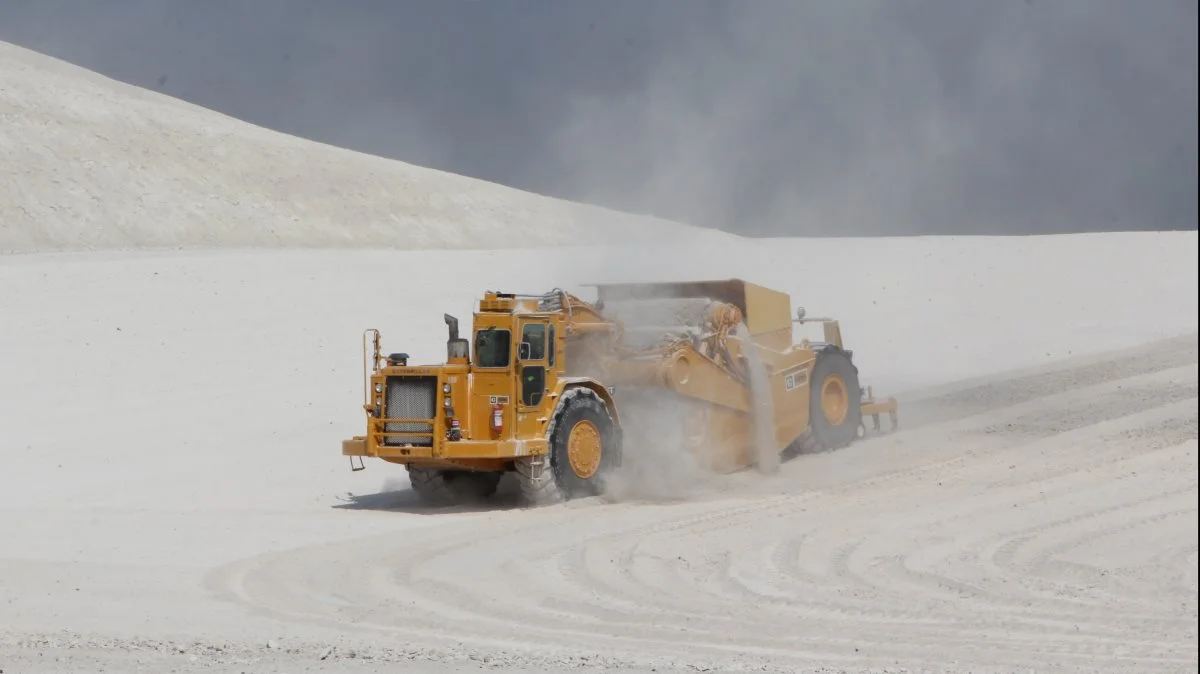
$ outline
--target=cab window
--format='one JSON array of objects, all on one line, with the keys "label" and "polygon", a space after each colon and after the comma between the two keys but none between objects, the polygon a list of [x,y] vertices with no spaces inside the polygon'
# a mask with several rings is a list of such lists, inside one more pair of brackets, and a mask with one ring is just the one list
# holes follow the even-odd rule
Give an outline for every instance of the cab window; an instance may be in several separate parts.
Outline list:
[{"label": "cab window", "polygon": [[529,359],[534,361],[543,360],[546,354],[546,324],[525,324],[522,329],[522,336],[521,341],[530,343]]},{"label": "cab window", "polygon": [[545,391],[546,379],[546,368],[542,365],[525,365],[521,371],[522,382],[521,389],[521,400],[523,405],[530,407],[537,406],[541,401]]},{"label": "cab window", "polygon": [[475,336],[475,360],[478,367],[487,368],[502,368],[508,366],[511,348],[511,334],[508,330],[491,328],[480,330]]}]

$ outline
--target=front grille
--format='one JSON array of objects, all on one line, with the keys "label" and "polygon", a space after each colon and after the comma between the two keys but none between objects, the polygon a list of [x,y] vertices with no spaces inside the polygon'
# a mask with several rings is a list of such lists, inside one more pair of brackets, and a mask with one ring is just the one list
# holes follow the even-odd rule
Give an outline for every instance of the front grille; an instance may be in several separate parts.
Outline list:
[{"label": "front grille", "polygon": [[[389,377],[387,381],[385,417],[393,419],[428,419],[428,422],[394,422],[385,424],[385,433],[432,433],[437,404],[437,378],[425,376],[415,377]],[[430,446],[432,442],[432,435],[424,437],[416,436],[385,436],[382,444],[392,446],[410,444],[418,446]]]}]

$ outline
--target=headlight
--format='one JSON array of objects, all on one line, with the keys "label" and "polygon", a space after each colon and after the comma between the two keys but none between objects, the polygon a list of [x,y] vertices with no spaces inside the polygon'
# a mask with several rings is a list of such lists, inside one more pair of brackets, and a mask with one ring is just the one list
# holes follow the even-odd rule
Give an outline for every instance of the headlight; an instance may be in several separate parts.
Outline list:
[{"label": "headlight", "polygon": [[447,394],[451,393],[451,385],[448,383],[444,383],[443,386],[443,392]]},{"label": "headlight", "polygon": [[448,408],[449,407],[451,407],[452,403],[451,398],[447,395],[444,399],[444,406]]},{"label": "headlight", "polygon": [[375,392],[378,393],[382,393],[383,389],[383,384],[381,383],[376,383],[374,387]]}]

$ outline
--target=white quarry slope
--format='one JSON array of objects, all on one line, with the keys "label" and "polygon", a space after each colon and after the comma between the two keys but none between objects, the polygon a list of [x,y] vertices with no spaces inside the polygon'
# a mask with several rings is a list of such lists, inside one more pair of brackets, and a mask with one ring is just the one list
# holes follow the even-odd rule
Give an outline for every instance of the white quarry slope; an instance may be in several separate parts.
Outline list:
[{"label": "white quarry slope", "polygon": [[[704,671],[1039,671],[1172,672],[1197,670],[1197,235],[1193,232],[1056,237],[742,242],[720,247],[568,249],[548,268],[539,252],[147,252],[0,256],[0,666],[5,672],[164,671],[190,672]],[[866,382],[901,396],[902,431],[836,452],[796,458],[768,478],[749,473],[697,484],[684,498],[655,503],[591,500],[534,510],[435,512],[415,506],[400,468],[376,462],[351,474],[339,441],[362,430],[359,335],[365,326],[382,329],[386,348],[428,363],[442,358],[445,311],[468,321],[473,298],[486,287],[531,292],[594,281],[723,278],[733,275],[788,291],[814,315],[838,315]],[[236,131],[275,148],[271,133]],[[104,87],[96,83],[77,102],[87,106]]]},{"label": "white quarry slope", "polygon": [[481,181],[321,144],[267,130],[155,92],[127,85],[41,54],[0,42],[0,252],[158,247],[280,247],[497,248],[687,238],[718,243],[736,238],[729,234],[557,200]]}]

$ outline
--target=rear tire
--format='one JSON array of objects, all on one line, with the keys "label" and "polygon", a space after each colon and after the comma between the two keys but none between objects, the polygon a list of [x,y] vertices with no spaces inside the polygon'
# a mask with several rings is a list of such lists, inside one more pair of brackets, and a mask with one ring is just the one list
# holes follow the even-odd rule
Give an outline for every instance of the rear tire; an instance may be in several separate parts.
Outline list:
[{"label": "rear tire", "polygon": [[857,369],[845,352],[839,349],[830,349],[820,352],[812,372],[810,392],[810,437],[806,449],[829,450],[846,447],[856,440],[861,422],[861,395]]},{"label": "rear tire", "polygon": [[546,455],[524,458],[515,463],[523,499],[530,505],[541,505],[600,494],[603,488],[603,481],[620,460],[620,442],[619,432],[605,404],[595,392],[585,388],[574,388],[565,393],[553,416]]},{"label": "rear tire", "polygon": [[500,472],[482,472],[459,470],[446,470],[416,467],[409,465],[407,468],[412,488],[424,504],[436,507],[475,504],[485,501],[495,493],[502,475]]}]

